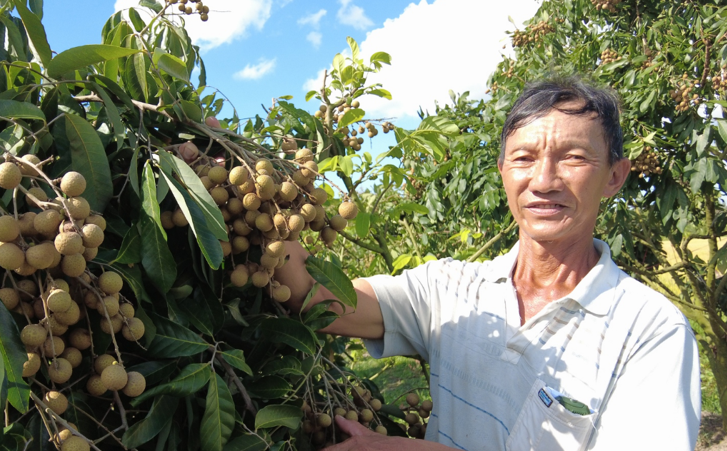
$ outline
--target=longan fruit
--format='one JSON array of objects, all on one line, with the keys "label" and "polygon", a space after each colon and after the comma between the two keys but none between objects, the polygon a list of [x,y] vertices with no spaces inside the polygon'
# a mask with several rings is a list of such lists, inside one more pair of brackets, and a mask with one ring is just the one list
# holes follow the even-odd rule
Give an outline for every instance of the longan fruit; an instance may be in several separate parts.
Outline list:
[{"label": "longan fruit", "polygon": [[65,195],[69,197],[73,197],[80,196],[85,191],[86,187],[86,181],[85,177],[81,174],[74,171],[70,171],[63,176],[61,180],[60,185],[61,190]]},{"label": "longan fruit", "polygon": [[81,235],[75,232],[64,232],[58,234],[55,238],[54,243],[56,250],[63,255],[74,255],[82,253],[84,249],[83,239]]},{"label": "longan fruit", "polygon": [[18,162],[18,164],[22,174],[23,175],[37,176],[38,174],[37,170],[27,163],[31,163],[32,165],[36,166],[40,165],[41,161],[36,155],[32,154],[27,154],[22,156]]},{"label": "longan fruit", "polygon": [[17,306],[20,301],[20,296],[18,292],[13,288],[0,288],[0,300],[5,306],[8,310],[12,310]]},{"label": "longan fruit", "polygon": [[136,341],[142,338],[145,332],[145,327],[143,322],[138,318],[129,318],[126,323],[122,327],[122,334],[125,339],[129,341]]},{"label": "longan fruit", "polygon": [[353,219],[357,216],[358,208],[356,204],[349,201],[347,201],[340,204],[338,211],[340,216],[347,220]]},{"label": "longan fruit", "polygon": [[55,336],[47,337],[43,344],[43,351],[46,356],[60,356],[65,349],[65,345],[63,341],[60,337]]},{"label": "longan fruit", "polygon": [[255,168],[257,172],[263,170],[267,171],[272,174],[274,172],[274,168],[272,164],[269,160],[265,159],[261,159],[256,162]]},{"label": "longan fruit", "polygon": [[98,215],[89,215],[85,220],[85,224],[92,224],[96,225],[101,228],[102,232],[106,230],[106,221],[102,216]]},{"label": "longan fruit", "polygon": [[128,319],[133,318],[134,318],[135,314],[135,310],[132,304],[127,302],[119,305],[119,312],[123,317]]},{"label": "longan fruit", "polygon": [[288,219],[288,226],[291,232],[298,232],[302,231],[306,224],[304,219],[301,215],[297,214],[292,214]]},{"label": "longan fruit", "polygon": [[261,200],[256,193],[248,193],[244,195],[242,202],[243,205],[246,210],[258,210],[261,205]]},{"label": "longan fruit", "polygon": [[146,387],[146,382],[145,378],[141,373],[132,371],[132,372],[127,373],[128,381],[123,389],[123,393],[127,396],[132,397],[136,397],[142,394]]},{"label": "longan fruit", "polygon": [[28,279],[24,279],[17,282],[17,288],[22,300],[28,301],[37,296],[39,292],[37,284],[33,281]]},{"label": "longan fruit", "polygon": [[29,324],[24,327],[20,333],[20,337],[23,344],[30,348],[34,348],[41,345],[45,342],[47,336],[47,332],[45,328],[38,324]]},{"label": "longan fruit", "polygon": [[345,219],[340,215],[335,215],[330,218],[329,223],[331,228],[336,231],[340,231],[344,230],[347,226],[347,220]]},{"label": "longan fruit", "polygon": [[100,375],[103,371],[105,369],[118,361],[112,355],[108,354],[102,354],[97,357],[94,362],[93,366],[96,373]]},{"label": "longan fruit", "polygon": [[15,270],[21,267],[25,262],[25,255],[21,249],[16,245],[12,243],[0,243],[0,267],[9,270]]},{"label": "longan fruit", "polygon": [[92,248],[88,247],[90,248],[85,248],[85,249],[82,254],[81,254],[86,261],[89,262],[95,259],[98,254],[98,248]]},{"label": "longan fruit", "polygon": [[421,405],[421,408],[426,411],[429,412],[431,412],[433,408],[433,402],[430,400],[424,400]]},{"label": "longan fruit", "polygon": [[55,288],[51,290],[46,300],[49,310],[53,312],[64,312],[71,308],[71,304],[73,303],[72,299],[69,293],[63,290]]},{"label": "longan fruit", "polygon": [[71,364],[72,368],[78,367],[81,363],[83,358],[80,350],[74,347],[69,346],[64,349],[60,356],[65,359]]},{"label": "longan fruit", "polygon": [[311,191],[309,195],[311,202],[315,205],[323,205],[327,201],[328,197],[328,193],[324,189],[320,188],[316,188]]},{"label": "longan fruit", "polygon": [[89,378],[86,384],[86,388],[89,393],[93,396],[102,396],[108,389],[101,380],[101,376],[97,374],[92,374]]},{"label": "longan fruit", "polygon": [[38,233],[34,226],[34,220],[37,214],[33,212],[26,212],[19,217],[18,222],[18,226],[21,234],[25,237],[29,237],[36,236]]},{"label": "longan fruit", "polygon": [[311,150],[307,148],[303,148],[296,151],[295,156],[295,161],[301,164],[303,164],[309,161],[313,161],[313,154]]},{"label": "longan fruit", "polygon": [[46,241],[30,247],[26,250],[25,257],[27,263],[37,269],[46,269],[52,266],[58,256],[58,252],[56,249],[54,244],[49,241]]},{"label": "longan fruit", "polygon": [[298,191],[296,187],[292,182],[284,181],[281,185],[279,192],[281,198],[285,201],[290,202],[294,200],[298,196]]},{"label": "longan fruit", "polygon": [[[242,265],[238,265],[235,269],[230,275],[230,280],[233,285],[237,287],[241,287],[248,283],[249,277],[249,273],[246,266]],[[239,238],[244,238],[242,237],[236,237]]]},{"label": "longan fruit", "polygon": [[226,208],[230,215],[235,216],[241,213],[244,209],[242,201],[236,197],[231,197],[226,204]]},{"label": "longan fruit", "polygon": [[23,175],[20,169],[15,163],[5,162],[0,165],[0,187],[6,189],[10,190],[16,188],[20,184]]},{"label": "longan fruit", "polygon": [[49,408],[58,415],[62,415],[66,411],[68,407],[68,401],[65,395],[57,391],[48,391],[44,397],[44,402],[48,408]]},{"label": "longan fruit", "polygon": [[41,357],[37,353],[27,352],[28,360],[23,363],[23,368],[22,377],[29,377],[33,376],[40,370],[41,364]]},{"label": "longan fruit", "polygon": [[414,407],[418,405],[420,401],[420,400],[419,396],[415,393],[409,393],[406,397],[406,401],[410,406]]},{"label": "longan fruit", "polygon": [[378,411],[380,410],[382,406],[382,402],[378,399],[372,399],[369,403],[372,408],[374,411]]},{"label": "longan fruit", "polygon": [[246,237],[242,236],[235,236],[232,241],[232,250],[233,254],[238,254],[243,252],[249,249],[250,245],[249,241]]},{"label": "longan fruit", "polygon": [[107,334],[118,333],[122,328],[124,323],[121,315],[117,314],[117,315],[111,317],[109,322],[104,316],[101,320],[101,324],[100,325],[103,332]]},{"label": "longan fruit", "polygon": [[249,179],[249,171],[244,166],[238,166],[231,169],[228,175],[230,183],[234,185],[241,185]]},{"label": "longan fruit", "polygon": [[374,416],[372,411],[369,409],[362,409],[360,413],[360,421],[363,422],[368,422],[372,421]]},{"label": "longan fruit", "polygon": [[53,318],[60,323],[67,326],[77,324],[81,317],[81,312],[79,306],[75,302],[71,302],[71,306],[67,311],[63,312],[54,313]]},{"label": "longan fruit", "polygon": [[322,413],[317,416],[316,421],[319,426],[325,428],[329,427],[332,423],[332,419],[331,416],[325,413]]},{"label": "longan fruit", "polygon": [[17,268],[13,271],[22,276],[28,276],[34,274],[37,270],[38,269],[34,267],[28,263],[24,261],[22,265],[18,268]]},{"label": "longan fruit", "polygon": [[358,413],[354,410],[349,410],[345,415],[344,417],[349,420],[352,421],[358,421]]},{"label": "longan fruit", "polygon": [[170,211],[162,211],[160,217],[161,223],[163,228],[168,230],[174,228],[175,225],[172,219],[173,215],[174,214]]},{"label": "longan fruit", "polygon": [[413,425],[414,425],[419,422],[419,418],[416,414],[412,413],[407,413],[405,416],[405,420],[408,424]]},{"label": "longan fruit", "polygon": [[268,254],[263,254],[260,258],[260,266],[267,269],[272,269],[276,267],[279,262],[279,258],[273,257]]},{"label": "longan fruit", "polygon": [[50,329],[52,335],[56,336],[60,336],[66,333],[68,329],[68,326],[57,321],[55,317],[51,316],[50,318],[45,318],[41,320],[41,324],[45,324],[47,323]]},{"label": "longan fruit", "polygon": [[285,285],[281,285],[273,289],[272,296],[275,301],[282,303],[289,301],[291,295],[291,291],[289,287]]},{"label": "longan fruit", "polygon": [[72,374],[72,367],[70,363],[66,359],[58,357],[49,365],[48,372],[49,378],[54,382],[60,384],[67,382],[70,378]]},{"label": "longan fruit", "polygon": [[181,209],[178,209],[173,212],[172,220],[175,226],[180,227],[184,227],[188,225],[188,223],[187,219]]},{"label": "longan fruit", "polygon": [[304,176],[310,179],[316,177],[318,171],[318,167],[316,163],[313,161],[307,161],[300,169],[301,171]]},{"label": "longan fruit", "polygon": [[273,198],[275,194],[275,183],[273,179],[268,175],[260,175],[256,178],[255,185],[257,194],[261,200],[269,200]]},{"label": "longan fruit", "polygon": [[123,389],[126,385],[128,381],[128,375],[124,368],[115,362],[104,369],[101,374],[101,380],[108,389],[116,391]]},{"label": "longan fruit", "polygon": [[86,199],[80,196],[78,197],[72,197],[66,200],[66,205],[72,219],[79,220],[87,218],[90,214],[90,205]]},{"label": "longan fruit", "polygon": [[9,215],[0,216],[0,242],[9,242],[13,241],[17,238],[20,233],[20,229],[18,223],[13,216]]},{"label": "longan fruit", "polygon": [[112,271],[107,271],[99,276],[98,281],[99,286],[103,292],[110,295],[120,292],[123,287],[123,280],[121,276],[117,273]]},{"label": "longan fruit", "polygon": [[72,436],[63,442],[61,446],[61,451],[90,451],[90,446],[87,441],[82,438],[78,436]]},{"label": "longan fruit", "polygon": [[210,190],[210,195],[215,203],[219,206],[223,205],[227,202],[229,198],[229,194],[225,188],[218,186]]},{"label": "longan fruit", "polygon": [[263,270],[262,271],[258,271],[252,274],[252,277],[251,277],[253,285],[260,288],[265,286],[270,282],[270,277],[267,271]]},{"label": "longan fruit", "polygon": [[105,296],[102,300],[98,305],[97,310],[102,317],[106,317],[105,316],[107,312],[110,318],[118,314],[120,306],[117,298],[113,296]]},{"label": "longan fruit", "polygon": [[380,425],[375,428],[375,432],[385,436],[389,435],[388,434],[387,428],[382,425]]},{"label": "longan fruit", "polygon": [[84,224],[81,230],[81,236],[83,245],[87,248],[97,248],[103,243],[104,237],[104,233],[102,229],[97,225],[93,224]]},{"label": "longan fruit", "polygon": [[33,221],[33,226],[37,233],[44,235],[51,236],[55,234],[62,220],[62,218],[59,212],[53,209],[48,209],[34,216]]},{"label": "longan fruit", "polygon": [[337,231],[330,227],[324,227],[320,232],[320,237],[323,242],[327,244],[330,244],[334,242],[337,237]]},{"label": "longan fruit", "polygon": [[82,254],[77,254],[73,255],[67,255],[62,258],[61,263],[62,273],[70,277],[79,277],[85,271],[86,267],[86,261]]},{"label": "longan fruit", "polygon": [[255,227],[262,232],[266,232],[272,230],[274,226],[273,221],[270,215],[266,213],[260,213],[255,219]]}]

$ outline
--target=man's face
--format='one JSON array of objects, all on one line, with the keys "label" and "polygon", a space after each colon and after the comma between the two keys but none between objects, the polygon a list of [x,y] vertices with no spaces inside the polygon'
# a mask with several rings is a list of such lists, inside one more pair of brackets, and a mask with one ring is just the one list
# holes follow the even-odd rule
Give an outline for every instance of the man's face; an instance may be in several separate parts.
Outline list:
[{"label": "man's face", "polygon": [[[623,159],[610,166],[608,162],[608,151],[599,120],[590,115],[569,115],[553,109],[549,114],[517,130],[507,138],[504,157],[499,166],[510,209],[520,228],[520,234],[539,242],[561,241],[565,243],[592,237],[602,197],[609,197],[617,193],[629,172],[630,164],[629,159]],[[563,108],[580,106],[576,104],[562,104]]]}]

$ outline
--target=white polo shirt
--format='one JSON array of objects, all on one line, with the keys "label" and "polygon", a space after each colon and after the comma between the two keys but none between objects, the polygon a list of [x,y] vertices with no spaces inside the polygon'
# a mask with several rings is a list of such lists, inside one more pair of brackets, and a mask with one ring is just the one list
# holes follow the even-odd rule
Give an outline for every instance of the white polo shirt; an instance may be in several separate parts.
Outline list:
[{"label": "white polo shirt", "polygon": [[[552,302],[521,327],[518,304],[511,277],[518,252],[517,245],[507,254],[485,263],[469,263],[447,259],[428,263],[397,276],[377,276],[368,278],[380,302],[386,331],[383,340],[365,342],[373,357],[419,354],[431,364],[431,391],[434,407],[425,438],[462,450],[692,450],[696,444],[701,406],[698,350],[692,330],[682,313],[663,296],[628,276],[612,262],[608,246],[603,241],[593,240],[601,258],[596,265],[568,296]],[[573,414],[554,398],[560,393],[587,405],[593,413],[586,415]]]}]

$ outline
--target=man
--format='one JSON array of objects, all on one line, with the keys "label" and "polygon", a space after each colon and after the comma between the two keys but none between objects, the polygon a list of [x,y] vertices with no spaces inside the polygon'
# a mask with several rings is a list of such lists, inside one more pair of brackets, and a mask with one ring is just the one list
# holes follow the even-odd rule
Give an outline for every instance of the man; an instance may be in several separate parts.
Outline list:
[{"label": "man", "polygon": [[[487,263],[468,263],[445,259],[420,266],[397,277],[379,276],[353,281],[359,298],[357,311],[345,314],[324,331],[365,338],[369,352],[376,357],[419,353],[431,365],[431,393],[435,407],[427,428],[427,442],[376,436],[355,424],[338,417],[339,426],[353,437],[329,450],[380,449],[552,450],[694,449],[700,418],[700,383],[697,345],[685,316],[661,295],[627,276],[614,265],[607,244],[592,237],[601,200],[615,195],[626,180],[631,164],[623,155],[617,98],[609,91],[597,89],[575,79],[542,82],[528,87],[513,107],[502,132],[502,150],[498,163],[510,209],[519,227],[519,242],[510,252]],[[298,304],[314,282],[287,273]],[[301,247],[291,246],[289,268],[301,267],[306,256]],[[332,294],[319,291],[317,300],[330,299]]]}]

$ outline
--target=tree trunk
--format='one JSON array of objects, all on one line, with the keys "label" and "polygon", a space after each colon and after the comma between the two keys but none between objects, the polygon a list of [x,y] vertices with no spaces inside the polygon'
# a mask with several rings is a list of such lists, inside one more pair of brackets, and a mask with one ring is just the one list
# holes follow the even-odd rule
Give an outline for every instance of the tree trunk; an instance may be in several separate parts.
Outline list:
[{"label": "tree trunk", "polygon": [[714,375],[717,388],[719,400],[723,418],[722,422],[724,431],[727,431],[727,342],[723,339],[717,336],[712,331],[706,332],[700,341],[704,351],[707,356],[712,371]]}]

